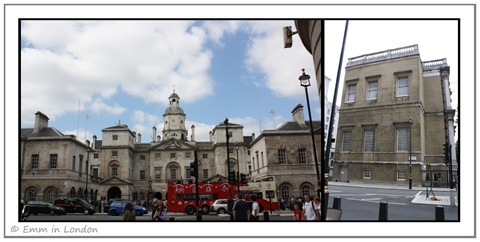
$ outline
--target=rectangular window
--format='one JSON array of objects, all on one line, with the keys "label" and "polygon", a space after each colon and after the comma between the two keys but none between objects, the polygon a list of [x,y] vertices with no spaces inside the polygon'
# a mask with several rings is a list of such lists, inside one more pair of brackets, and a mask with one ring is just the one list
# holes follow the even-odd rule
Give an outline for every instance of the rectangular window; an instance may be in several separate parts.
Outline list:
[{"label": "rectangular window", "polygon": [[50,168],[52,169],[56,169],[57,167],[57,154],[50,154]]},{"label": "rectangular window", "polygon": [[176,153],[171,153],[170,156],[171,154],[171,159],[175,159],[176,157]]},{"label": "rectangular window", "polygon": [[364,147],[364,151],[367,152],[373,152],[374,150],[374,134],[375,134],[373,130],[369,130],[365,131]]},{"label": "rectangular window", "polygon": [[209,178],[208,169],[203,169],[203,178],[205,179]]},{"label": "rectangular window", "polygon": [[355,102],[356,86],[356,84],[351,84],[347,86],[347,98],[346,102],[348,103],[349,102]]},{"label": "rectangular window", "polygon": [[186,158],[191,158],[191,152],[186,152],[185,155]]},{"label": "rectangular window", "polygon": [[155,181],[156,183],[160,183],[161,181],[161,169],[160,167],[156,167],[154,168],[155,176]]},{"label": "rectangular window", "polygon": [[118,135],[112,135],[112,140],[118,140]]},{"label": "rectangular window", "polygon": [[286,164],[286,150],[284,149],[280,149],[278,150],[279,160],[279,164]]},{"label": "rectangular window", "polygon": [[261,156],[262,166],[263,168],[265,166],[264,161],[264,154],[265,153],[261,152]]},{"label": "rectangular window", "polygon": [[[37,154],[32,154],[31,159],[31,168],[33,169],[38,168],[39,159],[39,155]],[[75,156],[74,157],[75,159]]]},{"label": "rectangular window", "polygon": [[76,156],[73,156],[72,165],[72,170],[75,171],[76,165]]},{"label": "rectangular window", "polygon": [[305,164],[307,160],[306,159],[306,149],[298,149],[299,161],[300,164]]},{"label": "rectangular window", "polygon": [[352,132],[350,131],[344,131],[343,136],[342,152],[343,151],[351,151],[352,137]]},{"label": "rectangular window", "polygon": [[367,100],[376,100],[378,95],[378,82],[376,81],[372,81],[368,83]]},{"label": "rectangular window", "polygon": [[398,128],[397,131],[397,151],[408,151],[408,140],[409,136],[408,129],[406,128]]},{"label": "rectangular window", "polygon": [[79,175],[81,178],[82,174],[83,164],[83,160],[84,156],[82,155],[80,155],[79,158]]},{"label": "rectangular window", "polygon": [[190,179],[192,176],[191,171],[190,173],[190,168],[192,167],[187,166],[189,167],[185,167],[186,173],[186,179]]},{"label": "rectangular window", "polygon": [[402,181],[406,180],[406,172],[404,171],[397,171],[397,180],[402,180]]},{"label": "rectangular window", "polygon": [[409,88],[408,77],[399,77],[397,80],[397,97],[408,96],[409,94]]},{"label": "rectangular window", "polygon": [[112,151],[111,153],[112,157],[117,157],[118,156],[118,152],[116,151]]},{"label": "rectangular window", "polygon": [[99,154],[98,153],[94,153],[93,156],[94,159],[98,159],[99,158]]},{"label": "rectangular window", "polygon": [[156,153],[155,154],[155,159],[157,160],[161,159],[161,154],[162,153],[158,152]]},{"label": "rectangular window", "polygon": [[112,176],[117,176],[118,174],[118,168],[116,167],[112,167]]},{"label": "rectangular window", "polygon": [[177,170],[175,168],[171,168],[170,171],[171,179],[172,181],[176,181],[177,179]]},{"label": "rectangular window", "polygon": [[98,168],[93,168],[92,171],[94,177],[98,177]]},{"label": "rectangular window", "polygon": [[205,153],[202,155],[203,159],[207,159],[208,158],[208,154],[206,153]]},{"label": "rectangular window", "polygon": [[145,180],[145,170],[140,170],[140,180]]},{"label": "rectangular window", "polygon": [[228,149],[229,154],[233,154],[233,148],[229,148],[229,151]]},{"label": "rectangular window", "polygon": [[146,156],[144,155],[140,155],[140,160],[145,160],[146,158]]},{"label": "rectangular window", "polygon": [[371,170],[364,170],[363,173],[363,179],[371,179]]}]

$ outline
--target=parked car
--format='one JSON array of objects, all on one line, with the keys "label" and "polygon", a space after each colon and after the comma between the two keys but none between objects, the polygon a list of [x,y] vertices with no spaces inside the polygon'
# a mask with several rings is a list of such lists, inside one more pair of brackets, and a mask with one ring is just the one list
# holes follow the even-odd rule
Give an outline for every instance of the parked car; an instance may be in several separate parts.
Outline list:
[{"label": "parked car", "polygon": [[37,215],[40,213],[45,214],[56,215],[54,214],[59,215],[66,214],[66,212],[64,208],[57,206],[54,205],[50,203],[42,201],[30,201],[25,205],[23,209],[22,214],[29,216],[30,214]]},{"label": "parked car", "polygon": [[104,207],[104,210],[102,211],[106,211],[108,213],[110,205],[115,201],[130,201],[126,199],[116,198],[112,198],[114,199],[110,199]]},{"label": "parked car", "polygon": [[[228,212],[228,204],[227,199],[216,199],[210,206],[210,210],[211,212],[215,212],[218,214],[227,214]],[[234,200],[234,204],[236,201],[237,200]]]},{"label": "parked car", "polygon": [[83,199],[79,198],[67,199],[69,198],[61,199],[63,198],[58,198],[54,200],[54,205],[61,207],[63,207],[67,213],[82,213],[86,215],[91,215],[95,213],[95,207]]},{"label": "parked car", "polygon": [[148,213],[148,211],[145,207],[136,205],[136,204],[126,200],[118,200],[112,202],[109,207],[108,214],[114,216],[122,214],[124,210],[126,203],[132,203],[133,205],[133,211],[135,212],[136,216],[143,216],[143,215]]}]

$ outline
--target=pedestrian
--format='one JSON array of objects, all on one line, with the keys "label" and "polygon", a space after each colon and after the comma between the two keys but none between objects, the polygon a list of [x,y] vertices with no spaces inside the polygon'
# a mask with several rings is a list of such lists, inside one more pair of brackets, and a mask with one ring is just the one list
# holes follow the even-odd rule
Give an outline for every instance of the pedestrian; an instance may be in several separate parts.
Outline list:
[{"label": "pedestrian", "polygon": [[237,196],[238,201],[234,204],[233,209],[233,217],[234,221],[249,221],[250,214],[249,211],[248,206],[245,200],[242,199]]},{"label": "pedestrian", "polygon": [[249,221],[258,221],[259,211],[259,206],[255,199],[257,199],[255,195],[251,195],[250,198],[253,201],[252,206],[251,215]]},{"label": "pedestrian", "polygon": [[303,204],[303,220],[310,221],[315,221],[316,219],[316,214],[314,204],[309,195],[305,195],[304,197],[305,201]]},{"label": "pedestrian", "polygon": [[152,214],[151,216],[153,221],[154,220],[156,219],[154,218],[158,203],[158,199],[156,198],[154,198],[152,202]]},{"label": "pedestrian", "polygon": [[319,196],[317,195],[315,195],[313,201],[314,199],[314,205],[316,216],[316,220],[320,221],[321,219],[321,204],[320,200],[321,201]]},{"label": "pedestrian", "polygon": [[300,206],[299,203],[296,202],[295,201],[293,206],[294,208],[293,212],[294,210],[294,216],[293,220],[296,221],[302,221],[303,219],[303,214],[301,208],[300,210]]},{"label": "pedestrian", "polygon": [[154,221],[166,221],[167,216],[167,212],[163,203],[158,201],[157,206],[154,216]]},{"label": "pedestrian", "polygon": [[133,204],[129,202],[128,201],[125,205],[125,210],[124,208],[122,219],[123,217],[123,221],[135,221],[136,217],[135,212],[133,210]]}]

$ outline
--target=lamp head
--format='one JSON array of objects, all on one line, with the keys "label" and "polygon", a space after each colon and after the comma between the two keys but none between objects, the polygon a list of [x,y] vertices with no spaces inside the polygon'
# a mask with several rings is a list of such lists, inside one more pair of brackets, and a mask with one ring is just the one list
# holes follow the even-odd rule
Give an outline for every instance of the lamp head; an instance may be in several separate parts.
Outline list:
[{"label": "lamp head", "polygon": [[305,70],[306,69],[302,68],[302,75],[299,77],[300,85],[304,87],[307,87],[311,85],[310,82],[310,76],[306,74],[305,75]]}]

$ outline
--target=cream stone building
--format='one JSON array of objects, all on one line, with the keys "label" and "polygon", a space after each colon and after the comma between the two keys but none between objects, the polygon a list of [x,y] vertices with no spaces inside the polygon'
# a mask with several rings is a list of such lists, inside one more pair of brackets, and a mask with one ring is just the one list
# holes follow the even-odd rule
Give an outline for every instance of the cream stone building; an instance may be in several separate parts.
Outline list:
[{"label": "cream stone building", "polygon": [[[157,135],[156,127],[152,128],[152,140],[147,142],[142,141],[142,135],[134,133],[125,123],[102,129],[102,140],[93,135],[93,142],[85,144],[79,141],[72,135],[65,135],[54,128],[48,127],[48,116],[38,111],[34,129],[21,129],[21,196],[25,201],[36,200],[52,201],[57,197],[73,197],[78,196],[93,200],[116,198],[124,198],[134,200],[146,200],[150,198],[165,198],[168,182],[187,182],[193,179],[190,174],[190,163],[194,161],[194,154],[196,150],[200,162],[198,179],[202,180],[219,175],[227,177],[227,163],[232,171],[247,173],[247,145],[253,139],[249,136],[243,136],[243,126],[238,124],[222,122],[211,131],[209,141],[195,141],[195,128],[192,124],[190,138],[185,123],[186,115],[180,105],[180,97],[174,91],[169,98],[170,103],[164,113],[164,128],[161,135]],[[229,136],[229,154],[230,162],[227,162],[227,140],[226,136],[227,124]]]},{"label": "cream stone building", "polygon": [[[340,111],[335,156],[333,180],[340,181],[380,182],[385,183],[404,184],[408,186],[411,174],[413,186],[427,185],[434,179],[439,185],[446,184],[450,178],[448,171],[449,167],[444,164],[443,143],[455,144],[453,121],[455,110],[452,110],[449,86],[449,67],[445,59],[426,61],[421,60],[418,45],[413,45],[350,58],[346,66],[345,79]],[[455,156],[452,156],[454,170],[457,164]],[[451,154],[455,153],[453,144]]]}]

